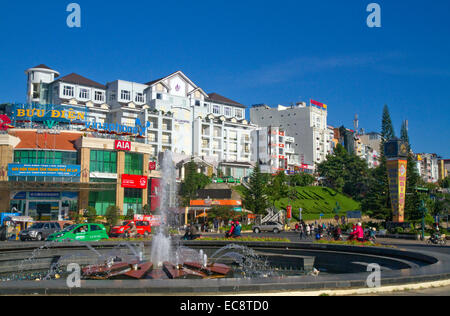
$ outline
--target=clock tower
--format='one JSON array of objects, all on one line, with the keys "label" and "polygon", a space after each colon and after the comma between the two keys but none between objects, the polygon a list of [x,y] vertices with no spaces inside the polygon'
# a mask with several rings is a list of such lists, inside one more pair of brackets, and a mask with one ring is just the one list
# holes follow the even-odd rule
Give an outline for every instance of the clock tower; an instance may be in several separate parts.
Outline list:
[{"label": "clock tower", "polygon": [[393,213],[393,222],[404,223],[404,218],[406,191],[407,167],[408,147],[406,143],[399,139],[392,139],[385,143],[385,155],[387,159],[387,169],[389,180],[389,185],[391,202]]}]

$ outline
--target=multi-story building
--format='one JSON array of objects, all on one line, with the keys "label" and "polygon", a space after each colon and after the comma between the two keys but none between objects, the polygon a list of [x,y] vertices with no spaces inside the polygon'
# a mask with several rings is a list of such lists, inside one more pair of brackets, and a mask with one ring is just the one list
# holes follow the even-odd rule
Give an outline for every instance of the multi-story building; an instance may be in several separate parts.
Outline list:
[{"label": "multi-story building", "polygon": [[275,174],[280,172],[291,173],[302,171],[307,172],[311,169],[313,169],[300,162],[299,155],[295,153],[295,138],[287,135],[286,132],[278,127],[269,126],[258,128],[252,132],[252,160],[258,162],[263,173]]},{"label": "multi-story building", "polygon": [[297,105],[288,107],[279,105],[278,108],[272,108],[266,105],[255,105],[250,109],[251,122],[261,127],[278,126],[295,139],[294,148],[295,152],[299,154],[301,163],[314,166],[324,161],[328,154],[332,152],[333,145],[327,123],[327,112],[326,108],[320,108],[313,106],[307,106],[306,103],[298,103]]},{"label": "multi-story building", "polygon": [[256,128],[245,119],[245,106],[215,93],[207,94],[180,71],[163,78],[143,84],[122,80],[113,81],[104,85],[76,74],[61,77],[58,72],[45,65],[40,65],[26,70],[28,78],[27,104],[6,106],[2,111],[11,123],[0,135],[0,208],[6,210],[14,206],[25,214],[34,216],[55,218],[64,209],[78,210],[93,206],[100,215],[104,215],[108,206],[115,205],[126,215],[130,210],[139,211],[145,204],[151,204],[155,194],[153,177],[161,177],[153,164],[166,150],[172,151],[175,163],[194,156],[201,156],[204,161],[213,161],[210,166],[222,168],[226,174],[238,177],[248,176],[251,168],[251,131]]},{"label": "multi-story building", "polygon": [[435,154],[424,153],[415,155],[418,162],[418,170],[423,180],[428,183],[435,183],[439,181],[439,157]]}]

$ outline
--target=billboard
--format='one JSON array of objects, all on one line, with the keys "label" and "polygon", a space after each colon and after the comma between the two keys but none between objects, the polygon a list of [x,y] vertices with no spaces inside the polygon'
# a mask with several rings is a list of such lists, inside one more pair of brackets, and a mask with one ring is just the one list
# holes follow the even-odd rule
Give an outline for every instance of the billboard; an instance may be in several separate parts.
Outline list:
[{"label": "billboard", "polygon": [[160,190],[161,180],[156,178],[152,178],[154,179],[151,179],[150,201],[151,211],[155,211],[156,210],[160,207]]},{"label": "billboard", "polygon": [[407,164],[406,160],[397,159],[393,160],[387,160],[387,168],[389,180],[389,185],[391,204],[393,212],[393,221],[398,223],[404,222],[405,201],[406,195]]},{"label": "billboard", "polygon": [[43,177],[80,177],[81,169],[81,165],[49,165],[27,164],[8,164],[8,176],[11,177],[17,176],[18,177],[26,177],[30,176]]},{"label": "billboard", "polygon": [[122,180],[121,184],[122,188],[144,189],[146,189],[148,185],[148,181],[147,177],[143,176],[135,175],[128,175],[124,174],[123,176],[122,174]]}]

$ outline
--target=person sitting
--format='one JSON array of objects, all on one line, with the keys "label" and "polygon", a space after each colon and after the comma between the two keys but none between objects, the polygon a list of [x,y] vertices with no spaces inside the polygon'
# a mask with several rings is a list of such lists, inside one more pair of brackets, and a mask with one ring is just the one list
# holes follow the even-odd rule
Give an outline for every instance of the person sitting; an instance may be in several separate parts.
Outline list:
[{"label": "person sitting", "polygon": [[127,232],[128,239],[129,238],[135,238],[139,236],[138,231],[136,226],[134,222],[131,222],[129,226],[130,227]]},{"label": "person sitting", "polygon": [[231,227],[230,231],[226,232],[226,233],[225,237],[228,238],[232,238],[236,227],[234,220],[233,222],[232,220]]},{"label": "person sitting", "polygon": [[240,221],[236,221],[235,224],[235,228],[232,235],[233,238],[239,238],[241,237],[242,225],[238,222]]},{"label": "person sitting", "polygon": [[198,231],[195,225],[194,224],[190,224],[187,228],[186,233],[184,237],[185,240],[194,240],[200,238],[201,236],[202,235],[198,234]]}]

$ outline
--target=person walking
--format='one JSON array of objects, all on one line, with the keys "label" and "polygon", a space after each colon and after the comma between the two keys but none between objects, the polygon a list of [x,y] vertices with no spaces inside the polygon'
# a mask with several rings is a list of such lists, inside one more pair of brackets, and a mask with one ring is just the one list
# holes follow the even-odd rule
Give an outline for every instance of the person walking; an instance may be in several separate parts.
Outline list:
[{"label": "person walking", "polygon": [[304,224],[300,225],[299,226],[300,236],[300,240],[302,240],[306,237],[304,235],[305,233],[305,227],[302,225]]}]

